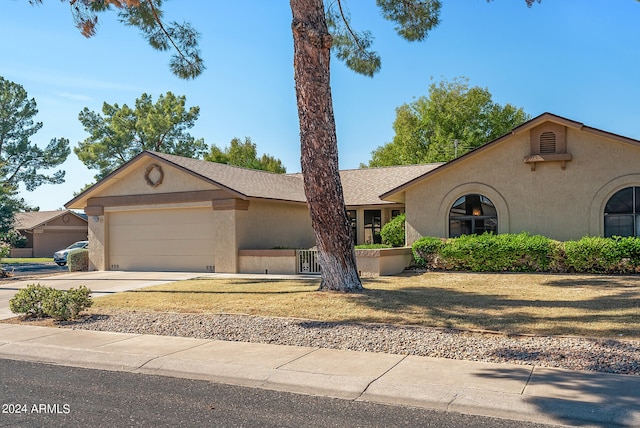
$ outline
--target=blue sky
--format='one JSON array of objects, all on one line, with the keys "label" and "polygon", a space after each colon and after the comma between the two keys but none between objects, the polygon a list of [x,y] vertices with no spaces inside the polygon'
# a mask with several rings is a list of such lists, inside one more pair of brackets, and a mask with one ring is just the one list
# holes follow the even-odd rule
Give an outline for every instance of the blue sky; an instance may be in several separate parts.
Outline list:
[{"label": "blue sky", "polygon": [[[392,126],[396,107],[426,93],[431,82],[465,75],[473,86],[487,87],[498,104],[513,103],[534,116],[547,111],[605,130],[640,140],[640,43],[640,3],[633,0],[545,0],[529,9],[523,0],[444,0],[440,24],[423,43],[408,43],[395,34],[392,23],[382,19],[373,0],[347,0],[355,28],[373,32],[375,49],[382,55],[382,71],[372,79],[355,74],[334,58],[332,65],[332,84],[341,169],[352,169],[369,160],[371,151],[394,138]],[[3,49],[0,55],[0,76],[24,86],[30,97],[35,98],[39,109],[37,119],[45,125],[32,141],[44,147],[53,137],[67,137],[73,146],[87,137],[76,116],[85,107],[99,112],[103,102],[132,105],[143,92],[156,97],[168,91],[187,97],[187,106],[199,106],[202,114],[190,134],[208,143],[225,147],[233,137],[251,137],[260,152],[279,157],[290,172],[299,172],[299,132],[293,78],[290,2],[283,0],[247,0],[238,2],[203,0],[167,0],[165,6],[167,20],[188,21],[201,32],[201,49],[208,70],[196,80],[184,81],[173,76],[168,69],[169,54],[152,50],[134,29],[118,24],[114,14],[102,16],[97,36],[86,40],[74,26],[68,5],[57,0],[46,0],[42,6],[30,6],[27,0],[3,0],[0,10],[0,37]],[[61,208],[79,188],[92,181],[95,171],[88,170],[73,153],[62,167],[67,172],[65,185],[43,185],[35,191],[21,194],[28,202],[46,211]]]}]

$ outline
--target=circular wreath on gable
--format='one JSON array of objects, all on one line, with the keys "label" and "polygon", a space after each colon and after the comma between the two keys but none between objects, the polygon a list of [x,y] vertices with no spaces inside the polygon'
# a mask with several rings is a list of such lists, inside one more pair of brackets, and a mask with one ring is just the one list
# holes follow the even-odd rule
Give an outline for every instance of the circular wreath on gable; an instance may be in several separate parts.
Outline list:
[{"label": "circular wreath on gable", "polygon": [[164,173],[160,165],[156,164],[151,164],[146,168],[145,175],[145,179],[147,184],[152,187],[156,187],[163,183],[162,182],[164,177]]}]

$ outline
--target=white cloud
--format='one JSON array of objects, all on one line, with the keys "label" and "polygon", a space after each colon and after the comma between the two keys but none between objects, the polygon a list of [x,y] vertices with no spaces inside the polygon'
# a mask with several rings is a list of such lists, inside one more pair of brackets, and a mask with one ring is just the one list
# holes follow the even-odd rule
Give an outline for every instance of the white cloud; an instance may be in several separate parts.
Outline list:
[{"label": "white cloud", "polygon": [[66,92],[53,92],[54,96],[65,98],[76,101],[81,101],[85,102],[91,101],[91,97],[88,96],[83,94],[77,94]]}]

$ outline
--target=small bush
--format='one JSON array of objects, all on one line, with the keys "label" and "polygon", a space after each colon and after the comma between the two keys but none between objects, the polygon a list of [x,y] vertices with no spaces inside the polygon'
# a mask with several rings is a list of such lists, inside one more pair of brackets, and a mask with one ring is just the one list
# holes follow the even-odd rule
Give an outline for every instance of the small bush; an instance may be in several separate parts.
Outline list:
[{"label": "small bush", "polygon": [[442,239],[433,237],[423,237],[413,243],[412,250],[416,264],[420,267],[429,268],[435,268],[435,262],[440,250],[444,244]]},{"label": "small bush", "polygon": [[17,313],[22,313],[30,317],[44,318],[48,316],[58,320],[67,320],[76,318],[80,312],[92,306],[93,302],[90,296],[91,290],[84,286],[66,291],[59,290],[37,284],[32,284],[21,290],[10,300],[9,305],[12,312]]},{"label": "small bush", "polygon": [[403,247],[405,244],[405,225],[406,215],[403,213],[393,218],[393,219],[383,226],[380,233],[383,244],[387,244],[393,247]]},{"label": "small bush", "polygon": [[88,271],[89,265],[89,253],[87,249],[77,249],[69,252],[67,256],[67,263],[69,271],[73,272],[80,271]]},{"label": "small bush", "polygon": [[93,303],[90,297],[90,290],[83,286],[77,289],[72,289],[65,291],[53,289],[47,299],[43,303],[44,312],[49,316],[57,320],[64,320],[75,319],[81,311],[90,307]]},{"label": "small bush", "polygon": [[43,308],[43,302],[47,300],[53,289],[39,284],[31,284],[20,290],[10,299],[9,304],[10,310],[15,313],[22,313],[30,317],[40,318],[45,317],[46,314]]}]

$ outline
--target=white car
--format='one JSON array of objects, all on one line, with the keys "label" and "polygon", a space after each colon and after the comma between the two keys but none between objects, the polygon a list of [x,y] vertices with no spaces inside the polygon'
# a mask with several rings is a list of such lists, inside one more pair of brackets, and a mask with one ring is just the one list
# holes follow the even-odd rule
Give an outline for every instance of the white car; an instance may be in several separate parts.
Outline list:
[{"label": "white car", "polygon": [[76,249],[83,249],[88,247],[88,241],[79,241],[72,244],[66,248],[62,250],[55,252],[53,256],[54,262],[61,266],[66,265],[69,252]]}]

